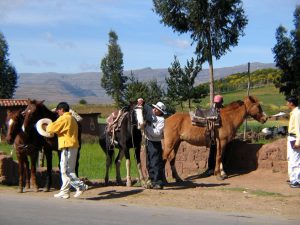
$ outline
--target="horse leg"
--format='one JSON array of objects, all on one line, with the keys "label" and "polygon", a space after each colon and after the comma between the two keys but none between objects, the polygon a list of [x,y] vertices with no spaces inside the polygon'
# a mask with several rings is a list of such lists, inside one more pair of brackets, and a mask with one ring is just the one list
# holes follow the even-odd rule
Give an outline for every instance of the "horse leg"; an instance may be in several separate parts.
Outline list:
[{"label": "horse leg", "polygon": [[215,172],[214,172],[217,179],[220,180],[224,180],[227,176],[223,168],[222,159],[223,152],[225,147],[227,143],[224,141],[219,141],[221,140],[217,141],[217,146],[216,159]]},{"label": "horse leg", "polygon": [[44,189],[44,192],[49,192],[52,184],[52,150],[49,148],[44,148],[44,152],[46,157],[47,165],[47,170],[46,181]]},{"label": "horse leg", "polygon": [[21,155],[17,154],[18,160],[18,164],[19,180],[19,188],[18,192],[21,193],[23,193],[23,187],[24,171],[24,166],[25,162],[24,161],[24,157]]},{"label": "horse leg", "polygon": [[141,159],[140,154],[141,148],[136,147],[135,150],[135,157],[137,162],[137,166],[139,174],[139,182],[141,185],[142,186],[146,185],[145,184],[145,180],[142,170],[141,163]]},{"label": "horse leg", "polygon": [[127,173],[126,180],[126,185],[127,187],[131,187],[132,186],[131,177],[131,166],[130,155],[129,148],[127,148],[123,151],[125,152],[126,164],[126,175]]},{"label": "horse leg", "polygon": [[[169,139],[165,138],[164,141],[163,158],[165,164],[168,159],[170,162],[171,169],[172,173],[172,177],[177,181],[175,182],[182,182],[182,180],[178,174],[176,168],[175,164],[176,158],[176,153],[179,147],[180,143],[181,142],[176,142],[171,139]],[[166,178],[165,179],[166,181]]]},{"label": "horse leg", "polygon": [[183,181],[178,174],[176,168],[175,164],[176,158],[175,152],[172,152],[170,155],[171,158],[170,163],[172,173],[172,177],[174,178],[176,182],[181,182]]},{"label": "horse leg", "polygon": [[116,181],[118,185],[121,185],[122,183],[121,177],[120,170],[121,161],[124,155],[124,153],[122,149],[120,148],[118,155],[115,160],[116,170]]},{"label": "horse leg", "polygon": [[108,150],[106,153],[106,165],[105,180],[105,185],[108,185],[109,183],[109,171],[112,161],[114,150]]},{"label": "horse leg", "polygon": [[33,152],[35,153],[30,154],[31,164],[31,182],[36,192],[38,192],[38,188],[36,176],[36,166],[38,158],[38,152]]}]

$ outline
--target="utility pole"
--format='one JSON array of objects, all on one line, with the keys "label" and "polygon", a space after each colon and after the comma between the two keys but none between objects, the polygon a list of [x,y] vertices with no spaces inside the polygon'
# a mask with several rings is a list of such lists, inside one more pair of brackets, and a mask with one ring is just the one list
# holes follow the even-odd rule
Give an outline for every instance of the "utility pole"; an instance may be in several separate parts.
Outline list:
[{"label": "utility pole", "polygon": [[[249,96],[250,88],[250,62],[248,62],[248,83],[247,92],[247,96]],[[244,142],[246,139],[247,125],[247,118],[245,118],[244,127]]]}]

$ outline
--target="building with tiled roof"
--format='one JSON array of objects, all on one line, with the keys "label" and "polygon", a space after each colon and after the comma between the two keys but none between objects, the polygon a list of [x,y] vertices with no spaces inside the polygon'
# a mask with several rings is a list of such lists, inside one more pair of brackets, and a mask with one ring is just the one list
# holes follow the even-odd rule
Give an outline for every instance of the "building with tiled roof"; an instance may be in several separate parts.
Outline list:
[{"label": "building with tiled roof", "polygon": [[22,106],[27,106],[27,99],[0,99],[0,107],[7,107]]}]

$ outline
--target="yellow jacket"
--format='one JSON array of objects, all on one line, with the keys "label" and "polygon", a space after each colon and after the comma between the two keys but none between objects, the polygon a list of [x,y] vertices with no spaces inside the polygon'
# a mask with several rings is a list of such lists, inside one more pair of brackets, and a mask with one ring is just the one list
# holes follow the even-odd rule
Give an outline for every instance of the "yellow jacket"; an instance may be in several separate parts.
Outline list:
[{"label": "yellow jacket", "polygon": [[52,123],[50,123],[47,127],[46,131],[52,134],[54,133],[57,134],[58,138],[58,147],[59,149],[66,148],[77,148],[79,147],[78,136],[78,126],[76,120],[71,116],[73,115],[69,112],[65,112],[64,114],[60,116],[57,120]]}]

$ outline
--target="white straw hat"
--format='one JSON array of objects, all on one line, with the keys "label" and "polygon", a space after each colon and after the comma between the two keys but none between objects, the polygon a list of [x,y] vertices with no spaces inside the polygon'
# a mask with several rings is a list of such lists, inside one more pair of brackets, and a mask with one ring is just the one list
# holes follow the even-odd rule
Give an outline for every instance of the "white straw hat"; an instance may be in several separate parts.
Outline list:
[{"label": "white straw hat", "polygon": [[52,138],[50,137],[54,137],[54,134],[51,134],[46,131],[47,126],[52,122],[49,118],[42,118],[44,119],[40,119],[36,124],[36,128],[39,134],[45,137]]},{"label": "white straw hat", "polygon": [[164,114],[166,114],[168,113],[164,110],[166,110],[166,106],[161,102],[157,102],[155,106],[154,104],[151,105],[160,111]]}]

